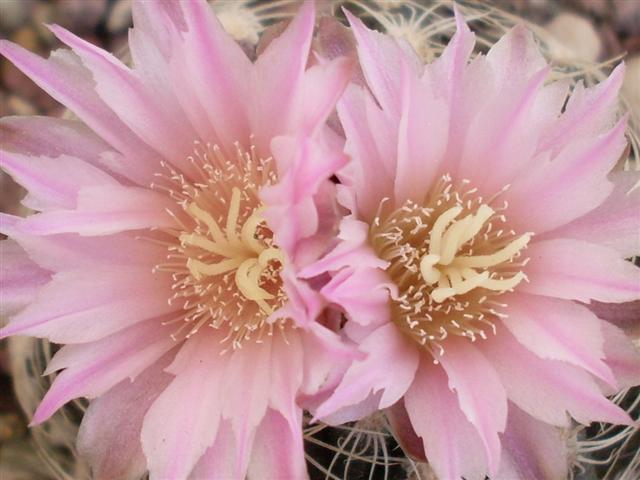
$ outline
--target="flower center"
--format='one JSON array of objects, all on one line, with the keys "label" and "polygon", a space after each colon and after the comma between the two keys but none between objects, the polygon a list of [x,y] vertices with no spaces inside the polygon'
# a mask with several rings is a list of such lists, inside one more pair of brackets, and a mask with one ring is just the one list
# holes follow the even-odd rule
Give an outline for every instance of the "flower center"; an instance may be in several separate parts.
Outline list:
[{"label": "flower center", "polygon": [[194,181],[187,179],[185,175],[166,165],[167,174],[158,174],[162,181],[152,186],[169,194],[180,207],[170,213],[176,221],[176,228],[164,230],[171,238],[168,244],[168,262],[156,266],[154,270],[172,273],[174,295],[169,300],[170,304],[182,302],[183,315],[169,322],[179,324],[172,336],[175,340],[191,337],[204,325],[228,331],[225,340],[235,349],[250,339],[260,342],[265,335],[272,335],[275,326],[282,332],[287,319],[271,319],[272,314],[286,301],[280,274],[284,261],[283,253],[272,241],[273,236],[261,214],[264,208],[258,195],[261,186],[275,183],[277,176],[272,158],[262,159],[257,157],[254,146],[246,150],[236,143],[236,156],[229,160],[217,146],[198,146],[190,160],[196,168],[199,178]]},{"label": "flower center", "polygon": [[398,288],[398,295],[393,299],[392,310],[393,320],[402,331],[432,353],[445,351],[442,342],[450,335],[463,336],[475,341],[477,337],[486,338],[485,328],[490,327],[495,334],[495,318],[505,315],[498,310],[507,306],[496,301],[495,297],[506,291],[511,291],[526,277],[522,270],[528,259],[520,260],[521,254],[531,239],[532,233],[518,235],[507,227],[507,219],[502,213],[508,205],[497,208],[490,206],[507,187],[486,202],[465,179],[455,186],[449,175],[443,175],[421,206],[409,200],[396,210],[387,209],[386,199],[382,201],[369,233],[370,242],[379,257],[389,262],[388,273]]}]

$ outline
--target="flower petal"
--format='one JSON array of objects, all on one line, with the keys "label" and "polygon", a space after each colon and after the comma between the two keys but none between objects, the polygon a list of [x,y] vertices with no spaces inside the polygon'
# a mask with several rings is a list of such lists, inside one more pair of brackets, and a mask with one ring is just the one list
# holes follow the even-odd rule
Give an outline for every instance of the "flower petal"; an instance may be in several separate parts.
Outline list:
[{"label": "flower petal", "polygon": [[61,27],[53,25],[49,27],[59,40],[68,45],[82,60],[85,66],[91,71],[95,85],[95,90],[102,99],[130,129],[169,162],[189,172],[193,169],[186,159],[193,150],[193,142],[196,136],[188,123],[181,119],[181,114],[167,109],[167,102],[157,101],[157,92],[153,92],[138,76],[109,53],[83,40]]},{"label": "flower petal", "polygon": [[51,117],[31,116],[17,116],[0,118],[0,133],[2,137],[2,150],[27,156],[36,156],[54,157],[65,155],[83,160],[100,169],[113,173],[116,178],[124,183],[127,179],[144,186],[148,185],[151,173],[140,167],[136,159],[125,159],[122,154],[114,150],[83,123],[79,121]]},{"label": "flower petal", "polygon": [[[381,199],[385,197],[391,198],[393,193],[392,187],[395,165],[388,165],[393,158],[393,150],[395,141],[392,128],[389,124],[383,128],[373,128],[373,126],[381,127],[389,122],[385,119],[369,93],[362,87],[352,84],[346,88],[345,92],[337,105],[337,112],[346,137],[345,152],[358,161],[348,166],[354,170],[352,179],[341,178],[342,182],[353,187],[357,195],[357,210],[367,219],[373,219]],[[345,176],[343,171],[340,176]]]},{"label": "flower petal", "polygon": [[608,322],[632,334],[633,330],[640,327],[640,300],[620,303],[606,303],[594,301],[584,305],[588,308],[599,318]]},{"label": "flower petal", "polygon": [[6,239],[0,242],[0,308],[2,316],[14,314],[32,302],[36,297],[41,287],[50,281],[51,273],[41,268],[31,260],[22,248],[14,240]]},{"label": "flower petal", "polygon": [[62,234],[42,236],[35,236],[22,233],[20,229],[23,219],[21,218],[12,226],[0,225],[0,232],[11,237],[28,253],[29,257],[42,267],[57,272],[61,271],[112,265],[133,266],[142,266],[147,267],[165,256],[167,251],[165,246],[152,243],[124,233],[94,237],[85,237],[75,234]]},{"label": "flower petal", "polygon": [[133,381],[126,379],[91,403],[83,417],[78,434],[78,451],[89,460],[94,478],[101,479],[117,478],[124,480],[136,480],[146,473],[146,460],[141,448],[140,433],[144,416],[150,406],[169,383],[172,377],[162,371],[170,358],[158,360]]},{"label": "flower petal", "polygon": [[[301,93],[302,79],[310,73],[305,73],[314,26],[315,16],[315,3],[305,0],[296,16],[281,35],[271,41],[265,50],[258,58],[251,73],[252,84],[251,99],[251,130],[254,134],[259,151],[267,151],[272,138],[291,132],[290,128],[303,126],[290,124],[294,120],[296,112],[295,101]],[[265,91],[270,92],[268,96],[263,95]]]},{"label": "flower petal", "polygon": [[393,404],[404,395],[411,384],[419,361],[418,350],[400,333],[395,325],[389,323],[378,328],[360,343],[359,347],[361,351],[367,354],[366,359],[354,361],[345,374],[342,381],[333,393],[315,412],[315,417],[321,419],[336,412],[343,407],[356,404],[366,399],[369,394],[383,391],[377,408],[385,408]]},{"label": "flower petal", "polygon": [[49,94],[71,110],[103,139],[115,149],[135,163],[134,167],[150,181],[158,164],[157,155],[122,122],[95,92],[93,80],[90,72],[82,64],[78,56],[67,50],[56,50],[47,61],[10,42],[3,40],[0,43],[0,53],[6,57]]},{"label": "flower petal", "polygon": [[56,378],[34,414],[31,424],[38,424],[44,422],[58,409],[70,400],[80,397],[94,398],[100,396],[128,377],[133,379],[160,358],[175,345],[167,328],[162,326],[159,320],[154,319],[140,324],[95,342],[76,345],[67,345],[58,351],[48,366],[45,375],[62,368],[66,368]]},{"label": "flower petal", "polygon": [[301,241],[313,236],[318,232],[319,222],[317,205],[313,197],[335,172],[346,163],[347,157],[338,150],[330,149],[319,141],[305,137],[276,137],[272,143],[272,149],[277,162],[280,181],[274,185],[264,187],[259,194],[267,205],[264,215],[274,235],[274,240],[288,255],[291,261],[298,265],[301,260],[298,256]]},{"label": "flower petal", "polygon": [[449,114],[448,107],[443,99],[436,99],[433,93],[403,61],[400,87],[401,91],[401,114],[398,127],[397,168],[394,188],[396,208],[400,208],[407,198],[417,202],[422,201],[426,192],[433,183],[440,167],[447,145]]},{"label": "flower petal", "polygon": [[220,355],[221,348],[219,335],[196,335],[187,340],[178,353],[168,371],[176,376],[151,406],[144,419],[141,434],[143,450],[147,459],[151,480],[186,478],[208,448],[214,445],[221,419],[225,396],[222,391],[224,384],[223,380],[229,360],[229,355]]},{"label": "flower petal", "polygon": [[404,400],[411,423],[416,432],[423,440],[426,457],[439,479],[458,479],[462,477],[468,480],[483,480],[487,472],[485,448],[476,428],[470,423],[465,414],[461,411],[455,394],[450,389],[446,374],[440,366],[436,366],[424,356],[416,373],[415,380],[406,394]]},{"label": "flower petal", "polygon": [[256,343],[243,345],[243,347],[232,352],[222,385],[227,385],[224,396],[222,413],[224,417],[230,419],[235,437],[236,445],[235,472],[233,477],[244,478],[251,456],[252,447],[257,428],[266,413],[269,402],[269,396],[264,394],[271,391],[270,365],[272,341],[268,339],[261,344]]},{"label": "flower petal", "polygon": [[12,176],[14,180],[28,190],[30,195],[30,204],[41,210],[51,210],[59,208],[70,209],[75,209],[79,190],[84,187],[117,185],[116,181],[108,174],[83,160],[65,155],[61,155],[56,158],[48,156],[28,156],[15,153],[4,152],[1,158],[0,165],[4,170]]},{"label": "flower petal", "polygon": [[605,359],[619,383],[619,388],[622,389],[640,385],[640,351],[622,330],[607,322],[602,322],[602,331],[604,338],[604,349]]},{"label": "flower petal", "polygon": [[507,300],[509,317],[501,319],[503,323],[520,343],[541,358],[565,361],[585,369],[613,386],[617,383],[610,369],[604,361],[602,323],[598,318],[585,307],[569,301],[531,295],[513,294]]},{"label": "flower petal", "polygon": [[[297,109],[291,113],[289,121],[281,128],[283,131],[311,135],[319,131],[335,108],[336,103],[341,96],[351,77],[353,62],[346,58],[339,58],[325,64],[316,65],[308,69],[304,73],[301,84],[298,89],[294,105]],[[288,91],[287,96],[291,97],[292,93]],[[283,108],[281,103],[278,108]]]},{"label": "flower petal", "polygon": [[[330,302],[339,306],[344,310],[351,322],[367,327],[369,331],[391,321],[390,294],[391,281],[381,269],[361,268],[359,269],[345,269],[335,274],[331,281],[321,290],[322,295]],[[349,327],[348,323],[345,328]]]},{"label": "flower petal", "polygon": [[420,60],[407,43],[402,43],[394,38],[368,29],[359,19],[345,10],[346,15],[356,39],[358,55],[367,83],[384,111],[396,118],[400,117],[401,105],[401,95],[396,86],[401,85],[402,65],[406,64],[415,75],[419,75],[422,69]]},{"label": "flower petal", "polygon": [[[216,140],[222,150],[231,155],[235,153],[234,142],[238,141],[246,145],[249,141],[250,128],[247,115],[248,83],[251,73],[251,63],[239,45],[226,33],[207,2],[200,0],[180,3],[184,22],[184,31],[180,32],[180,42],[176,44],[174,56],[180,58],[179,65],[184,64],[184,74],[188,80],[189,90],[196,94],[182,101],[183,105],[196,101],[205,106],[204,111],[216,136]],[[183,95],[190,95],[189,91],[184,91]],[[194,112],[200,111],[194,108]]]},{"label": "flower petal", "polygon": [[631,420],[624,410],[608,400],[600,391],[596,382],[588,373],[577,367],[559,361],[541,359],[521,345],[508,331],[500,330],[496,336],[483,342],[482,349],[486,357],[489,358],[498,373],[510,400],[527,413],[544,422],[560,426],[567,426],[566,412],[570,413],[579,423],[588,424],[593,421],[603,421],[612,423],[629,424]]},{"label": "flower petal", "polygon": [[625,67],[623,63],[616,67],[605,81],[588,89],[584,89],[580,82],[575,89],[560,120],[550,128],[541,143],[540,148],[545,150],[551,148],[558,150],[573,142],[579,142],[599,134],[614,124],[618,110],[618,94],[624,79]]},{"label": "flower petal", "polygon": [[640,270],[630,262],[624,260],[614,251],[608,248],[579,240],[563,239],[555,239],[533,242],[525,252],[531,259],[525,270],[529,282],[523,282],[518,287],[518,291],[533,294],[588,302],[592,299],[600,301],[617,303],[634,300],[640,298]]},{"label": "flower petal", "polygon": [[462,338],[448,338],[446,352],[437,356],[447,374],[449,387],[456,391],[460,408],[467,418],[475,427],[485,448],[489,473],[494,474],[498,468],[501,448],[498,434],[504,431],[507,415],[507,397],[499,377],[494,368],[478,349],[474,347],[468,339]]},{"label": "flower petal", "polygon": [[[404,453],[420,461],[426,462],[425,449],[422,440],[418,435],[415,430],[405,406],[404,398],[385,410],[385,415],[390,424],[394,437],[403,449]],[[416,385],[417,380],[414,380],[411,389]],[[416,376],[422,375],[419,372]],[[407,392],[406,396],[411,395]]]},{"label": "flower petal", "polygon": [[136,187],[125,187],[117,185],[103,186],[84,187],[79,190],[76,210],[64,210],[47,212],[27,217],[20,227],[23,233],[33,235],[47,235],[63,233],[78,233],[82,235],[102,235],[137,229],[160,227],[170,227],[175,225],[175,220],[167,213],[167,209],[176,209],[176,202],[166,196],[153,191]]},{"label": "flower petal", "polygon": [[57,273],[49,283],[43,287],[36,300],[11,320],[7,326],[0,330],[0,338],[18,334],[45,337],[56,343],[77,343],[94,341],[141,321],[172,312],[176,308],[167,304],[167,298],[171,298],[170,278],[153,274],[148,268],[116,266]]},{"label": "flower petal", "polygon": [[223,419],[220,422],[213,445],[207,449],[193,469],[188,480],[219,479],[234,479],[236,450],[234,434],[229,421]]},{"label": "flower petal", "polygon": [[527,174],[515,177],[505,196],[511,212],[517,212],[509,218],[519,228],[526,229],[538,234],[552,230],[568,223],[588,213],[600,205],[612,192],[613,186],[606,177],[620,158],[627,144],[625,137],[626,119],[622,119],[614,128],[607,132],[572,144],[560,151],[556,157],[539,158]]},{"label": "flower petal", "polygon": [[507,425],[505,432],[502,436],[503,454],[503,461],[495,480],[560,480],[566,480],[568,473],[569,453],[566,441],[562,438],[561,431],[557,428],[541,422],[528,415],[514,405],[510,403]]},{"label": "flower petal", "polygon": [[326,272],[331,272],[339,270],[345,267],[356,266],[357,268],[384,269],[388,266],[388,262],[382,260],[376,255],[368,244],[368,225],[364,222],[357,220],[354,217],[350,216],[344,218],[340,224],[340,230],[338,236],[339,242],[336,247],[315,263],[303,269],[300,273],[301,278],[311,278]]},{"label": "flower petal", "polygon": [[609,178],[614,184],[613,192],[597,207],[581,217],[549,233],[550,236],[560,238],[573,238],[603,245],[618,251],[622,257],[628,258],[640,253],[640,234],[638,234],[638,225],[640,225],[640,185],[640,172],[625,172],[610,173]]},{"label": "flower petal", "polygon": [[292,428],[291,424],[277,411],[269,409],[258,427],[255,436],[255,440],[248,472],[248,478],[281,479],[298,479],[302,480],[308,478],[302,439],[302,411],[299,410],[295,423],[298,428]]}]

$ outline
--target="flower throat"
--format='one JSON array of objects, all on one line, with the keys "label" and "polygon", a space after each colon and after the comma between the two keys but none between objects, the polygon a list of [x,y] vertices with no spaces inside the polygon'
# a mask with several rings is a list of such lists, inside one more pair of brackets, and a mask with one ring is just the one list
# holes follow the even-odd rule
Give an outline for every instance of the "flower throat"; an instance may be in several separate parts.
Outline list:
[{"label": "flower throat", "polygon": [[172,273],[174,295],[168,299],[170,304],[181,305],[183,312],[181,316],[168,322],[178,324],[172,336],[176,340],[193,336],[203,326],[227,330],[226,340],[234,350],[250,339],[259,342],[266,335],[272,335],[274,328],[283,329],[287,320],[269,318],[285,301],[280,274],[284,260],[282,251],[273,244],[272,234],[261,215],[264,208],[258,196],[261,186],[275,183],[277,176],[272,158],[259,159],[253,146],[246,152],[237,142],[235,156],[229,160],[218,146],[198,146],[189,160],[197,173],[197,180],[191,181],[173,168],[163,165],[167,172],[156,175],[163,180],[152,186],[166,193],[177,202],[179,208],[169,212],[175,220],[177,228],[162,230],[169,235],[167,262],[156,266],[155,271]]},{"label": "flower throat", "polygon": [[379,257],[389,262],[387,272],[398,288],[397,297],[392,299],[392,315],[394,323],[407,335],[433,354],[444,352],[443,342],[450,335],[464,336],[474,341],[479,337],[485,339],[487,328],[495,333],[495,320],[505,315],[499,311],[507,305],[495,300],[500,294],[514,289],[526,277],[522,270],[528,260],[520,258],[531,237],[531,233],[518,235],[507,227],[507,219],[501,212],[507,208],[507,203],[498,210],[490,206],[506,188],[487,201],[477,194],[477,189],[469,187],[469,181],[464,180],[455,186],[449,175],[443,175],[422,205],[408,200],[399,208],[393,211],[386,205],[387,199],[382,201],[369,232],[370,242]]}]

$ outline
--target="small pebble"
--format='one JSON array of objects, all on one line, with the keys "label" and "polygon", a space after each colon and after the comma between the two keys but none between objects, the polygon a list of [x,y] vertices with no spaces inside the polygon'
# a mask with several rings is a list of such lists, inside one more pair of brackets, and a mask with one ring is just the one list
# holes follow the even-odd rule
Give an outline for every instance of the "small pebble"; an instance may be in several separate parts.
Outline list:
[{"label": "small pebble", "polygon": [[558,15],[545,27],[550,32],[557,42],[551,52],[555,59],[562,62],[578,61],[589,62],[596,62],[600,56],[602,48],[602,43],[598,34],[592,22],[586,18],[577,14],[565,12]]},{"label": "small pebble", "polygon": [[117,0],[113,6],[108,17],[106,25],[109,32],[113,34],[124,31],[132,25],[132,15],[131,10],[132,4],[132,0]]}]

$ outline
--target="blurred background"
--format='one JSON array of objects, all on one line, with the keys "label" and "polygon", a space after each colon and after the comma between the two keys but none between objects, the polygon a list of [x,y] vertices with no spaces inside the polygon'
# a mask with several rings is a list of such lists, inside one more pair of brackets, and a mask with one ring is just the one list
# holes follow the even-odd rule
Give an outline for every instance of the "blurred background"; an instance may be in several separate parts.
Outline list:
[{"label": "blurred background", "polygon": [[[623,58],[627,64],[624,94],[634,117],[640,114],[640,0],[487,0],[473,3],[494,7],[538,25],[542,30],[551,58],[561,64],[594,65],[616,57]],[[131,24],[131,0],[0,0],[0,37],[18,43],[29,50],[44,56],[61,45],[43,24],[57,23],[91,42],[117,54],[126,53],[127,31]],[[9,354],[7,342],[0,342],[0,479],[5,480],[60,478],[76,478],[74,474],[52,474],[50,466],[41,460],[42,453],[35,455],[27,427],[28,421],[19,406],[13,391]],[[0,116],[19,115],[61,115],[64,109],[2,57],[0,63]],[[288,2],[280,0],[276,2],[253,0],[213,0],[211,6],[229,22],[228,29],[234,27],[233,18],[238,6],[264,9],[276,4],[280,7]],[[0,212],[20,214],[19,202],[22,193],[6,174],[0,171]],[[382,10],[393,4],[403,4],[402,0],[369,2]],[[426,8],[438,3],[430,0],[414,0]],[[334,0],[318,0],[318,4],[331,8]]]}]

